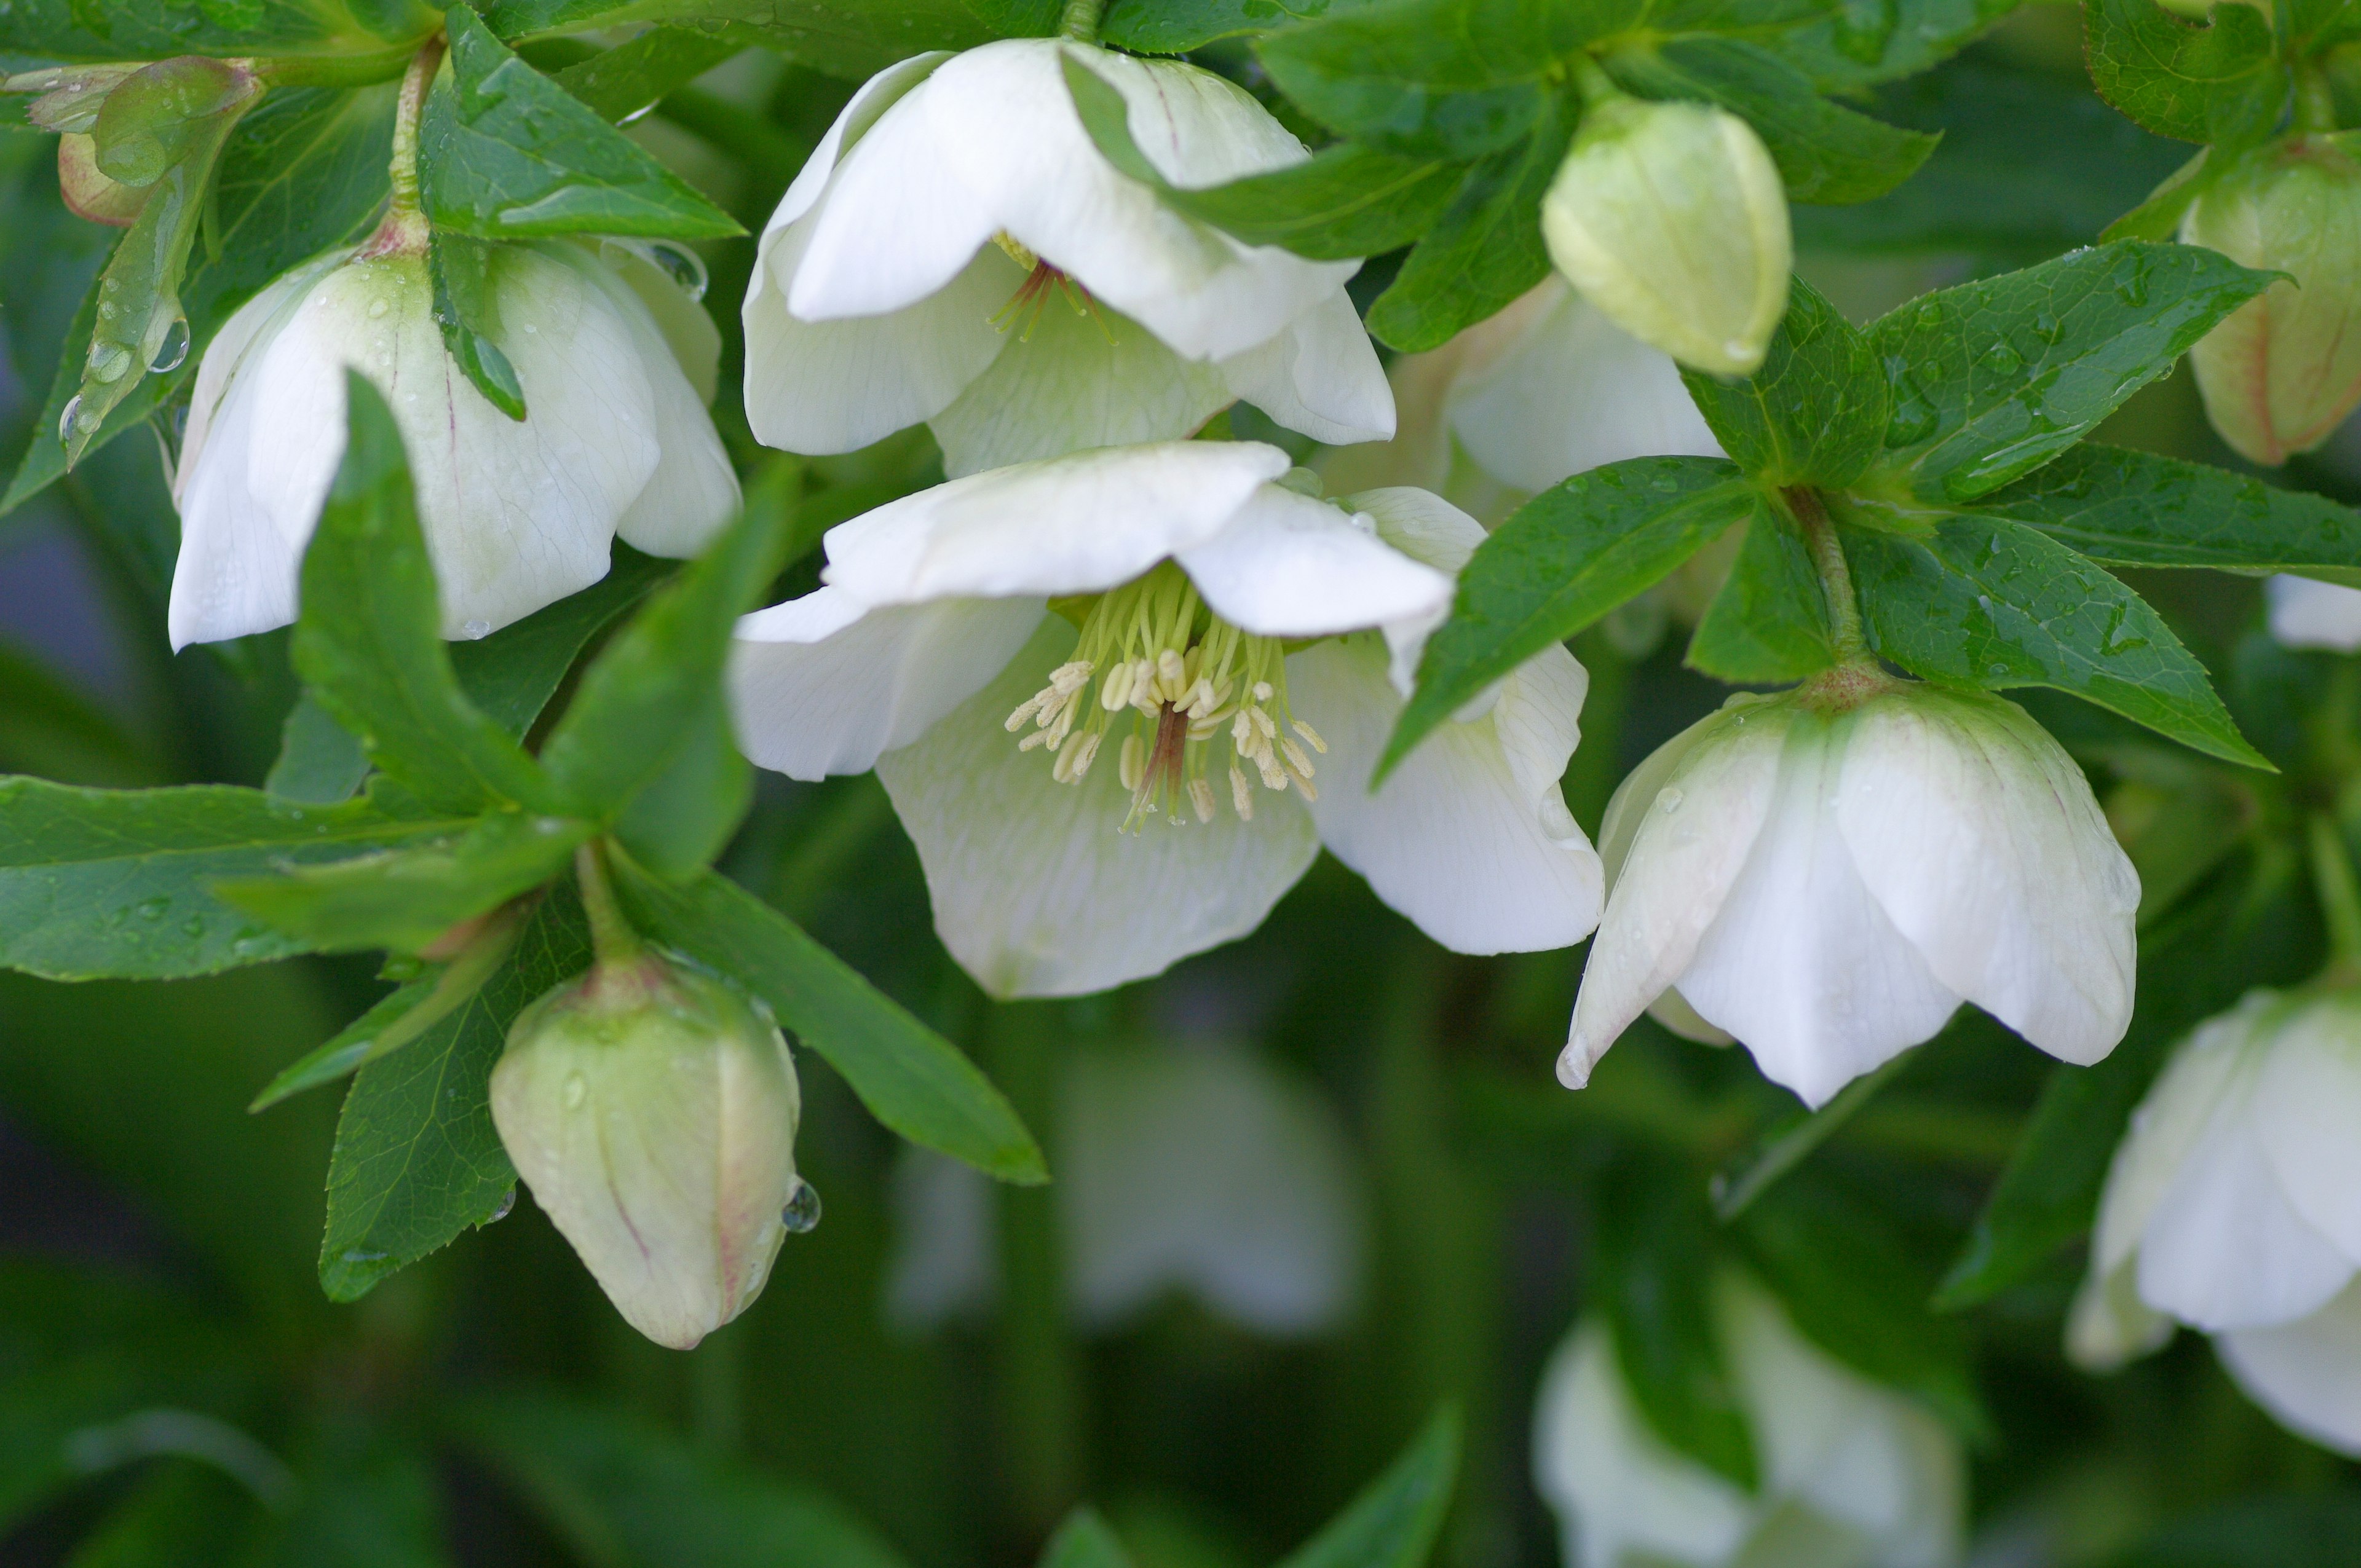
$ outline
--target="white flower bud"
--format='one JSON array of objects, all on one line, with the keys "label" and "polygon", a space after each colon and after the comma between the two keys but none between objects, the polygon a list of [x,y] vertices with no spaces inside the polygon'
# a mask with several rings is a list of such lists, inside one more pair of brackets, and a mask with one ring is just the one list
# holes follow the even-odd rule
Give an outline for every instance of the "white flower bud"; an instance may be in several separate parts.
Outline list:
[{"label": "white flower bud", "polygon": [[1578,136],[1543,203],[1543,233],[1554,263],[1590,302],[1625,331],[1692,367],[1723,375],[1746,375],[1759,367],[1785,308],[1793,254],[1782,177],[1760,138],[1744,120],[1715,106],[1609,98],[1587,109]]},{"label": "white flower bud", "polygon": [[1965,1466],[1957,1442],[1927,1413],[1834,1361],[1795,1332],[1778,1305],[1749,1279],[1731,1274],[1718,1281],[1713,1306],[1716,1332],[1756,1450],[1763,1485],[1754,1497],[1669,1447],[1647,1425],[1621,1374],[1608,1329],[1596,1321],[1580,1325],[1551,1361],[1537,1405],[1533,1445],[1536,1486],[1561,1518],[1568,1568],[1635,1568],[1642,1563],[1675,1568],[1828,1568],[1832,1564],[1934,1568],[1958,1560]]},{"label": "white flower bud", "polygon": [[435,320],[426,258],[405,250],[329,254],[279,279],[231,317],[203,355],[173,488],[183,528],[168,619],[173,645],[233,638],[293,620],[301,559],[343,454],[345,371],[357,369],[384,393],[403,437],[423,530],[441,586],[445,637],[479,637],[604,577],[614,537],[658,555],[692,555],[738,507],[737,481],[676,346],[616,265],[647,266],[626,254],[604,262],[581,245],[553,241],[501,245],[493,254],[489,291],[492,339],[515,368],[528,417],[513,421],[485,398],[450,359]]},{"label": "white flower bud", "polygon": [[2271,466],[2322,444],[2361,400],[2361,167],[2340,137],[2296,135],[2251,152],[2190,207],[2180,226],[2181,242],[2214,248],[2245,266],[2290,274],[2215,327],[2191,353],[2199,386],[2212,425],[2242,456]]},{"label": "white flower bud", "polygon": [[2289,648],[2319,649],[2348,653],[2361,649],[2361,589],[2283,573],[2268,579],[2266,585],[2269,630],[2276,640]]},{"label": "white flower bud", "polygon": [[785,1040],[769,1018],[720,981],[649,956],[599,968],[549,992],[518,1016],[491,1081],[491,1110],[503,1142],[524,1183],[624,1317],[653,1342],[686,1350],[745,1310],[762,1290],[787,1229],[786,1212],[809,1191],[796,1173],[793,1146],[800,1113],[799,1086]]},{"label": "white flower bud", "polygon": [[1603,822],[1600,848],[1612,890],[1588,962],[1558,1076],[1579,1088],[1598,1058],[1641,1012],[1677,999],[1703,1021],[1747,1044],[1765,1075],[1817,1106],[1850,1080],[1938,1031],[1962,1000],[1971,1001],[2052,1055],[2085,1065],[2107,1055],[2129,1023],[2138,876],[2114,839],[2080,769],[2023,710],[1995,696],[1879,680],[1851,697],[1804,688],[1772,698],[1741,696],[1665,745],[1620,786]]},{"label": "white flower bud", "polygon": [[2163,1343],[2176,1321],[2210,1332],[2225,1366],[2248,1395],[2290,1429],[2348,1455],[2361,1456],[2361,994],[2341,990],[2309,994],[2252,993],[2235,1009],[2203,1025],[2180,1047],[2136,1113],[2111,1167],[2092,1245],[2091,1270],[2069,1322],[2068,1353],[2084,1365],[2106,1370]]}]

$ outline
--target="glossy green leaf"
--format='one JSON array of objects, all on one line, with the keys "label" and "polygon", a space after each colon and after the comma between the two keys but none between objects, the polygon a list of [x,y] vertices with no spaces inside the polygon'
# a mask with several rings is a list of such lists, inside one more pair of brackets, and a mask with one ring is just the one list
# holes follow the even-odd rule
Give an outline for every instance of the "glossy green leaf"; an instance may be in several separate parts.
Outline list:
[{"label": "glossy green leaf", "polygon": [[302,804],[334,805],[348,799],[358,791],[369,770],[369,760],[360,742],[313,697],[305,694],[291,709],[282,724],[280,750],[265,782],[266,792],[276,797]]},{"label": "glossy green leaf", "polygon": [[1815,18],[1773,40],[1774,48],[1825,87],[1850,88],[1909,77],[1944,60],[2017,9],[2020,0],[1842,0],[1839,5],[1814,6]]},{"label": "glossy green leaf", "polygon": [[357,737],[372,763],[437,809],[464,814],[505,803],[551,808],[560,798],[540,768],[506,732],[469,703],[458,685],[440,631],[443,618],[438,590],[419,523],[400,433],[379,392],[357,373],[346,372],[350,431],[344,457],[302,563],[299,615],[291,648],[292,662],[313,696],[341,726]]},{"label": "glossy green leaf", "polygon": [[1000,1093],[971,1061],[778,913],[719,875],[708,872],[681,888],[669,885],[617,856],[617,891],[634,924],[655,940],[740,980],[770,1005],[782,1026],[834,1067],[882,1124],[910,1141],[954,1157],[1002,1179],[1028,1184],[1047,1179],[1047,1169],[1036,1143]]},{"label": "glossy green leaf", "polygon": [[1729,457],[1765,486],[1840,488],[1858,477],[1882,448],[1889,422],[1890,392],[1883,369],[1868,339],[1811,286],[1799,279],[1791,280],[1788,307],[1758,371],[1743,379],[1730,380],[1685,367],[1681,376],[1694,401]]},{"label": "glossy green leaf", "polygon": [[2214,325],[2273,281],[2202,247],[2125,241],[2081,251],[2024,270],[1927,295],[1872,323],[1869,335],[1892,380],[1892,413],[1884,455],[1871,477],[1930,499],[1966,500],[2032,471],[2078,441],[2137,389],[2158,378]]},{"label": "glossy green leaf", "polygon": [[416,0],[364,0],[358,5],[272,0],[225,5],[221,0],[15,0],[0,13],[0,50],[60,60],[150,60],[179,54],[326,56],[390,53],[432,31],[434,10]]},{"label": "glossy green leaf", "polygon": [[1763,508],[1749,523],[1728,577],[1710,602],[1688,644],[1683,662],[1702,673],[1735,685],[1769,685],[1798,681],[1834,664],[1825,593],[1799,531],[1768,508]]},{"label": "glossy green leaf", "polygon": [[1290,22],[1313,19],[1331,11],[1353,8],[1354,0],[1111,0],[1100,22],[1099,36],[1103,43],[1129,51],[1152,54],[1185,54],[1220,38],[1265,32]]},{"label": "glossy green leaf", "polygon": [[520,740],[528,734],[584,648],[680,565],[677,562],[640,553],[619,540],[612,544],[610,571],[600,581],[483,638],[447,645],[454,674],[467,700],[502,729]]},{"label": "glossy green leaf", "polygon": [[622,122],[651,107],[670,92],[687,83],[736,53],[741,46],[736,40],[685,27],[659,27],[651,28],[586,60],[556,71],[552,79],[609,122]]},{"label": "glossy green leaf", "polygon": [[2269,16],[2249,5],[2214,6],[2203,21],[2182,19],[2150,0],[2082,0],[2087,50],[2093,81],[2102,95],[2127,116],[2155,134],[2190,142],[2243,147],[2268,133],[2287,104],[2289,77],[2275,57]]},{"label": "glossy green leaf", "polygon": [[1460,576],[1451,619],[1426,641],[1415,693],[1399,719],[1379,768],[1382,775],[1437,724],[1539,651],[1565,640],[1670,573],[1700,546],[1755,512],[1760,495],[1727,460],[1676,456],[1631,459],[1579,474],[1527,502],[1479,547]]},{"label": "glossy green leaf", "polygon": [[322,1286],[332,1300],[356,1300],[386,1277],[448,1244],[466,1229],[489,1223],[512,1199],[516,1178],[489,1114],[489,1082],[515,1014],[555,986],[588,970],[591,957],[587,924],[569,883],[559,883],[538,904],[505,960],[470,998],[416,1040],[360,1069],[345,1101],[328,1174],[326,1225],[319,1261]]},{"label": "glossy green leaf", "polygon": [[1467,168],[1448,204],[1425,232],[1385,293],[1371,305],[1366,321],[1372,334],[1391,346],[1409,353],[1437,347],[1459,331],[1498,313],[1548,275],[1550,264],[1540,229],[1540,205],[1572,137],[1576,111],[1564,97],[1546,98],[1531,137]]},{"label": "glossy green leaf", "polygon": [[1389,4],[1342,11],[1268,35],[1257,46],[1265,68],[1296,104],[1339,133],[1388,150],[1472,159],[1502,150],[1523,139],[1540,117],[1547,94],[1541,82],[1558,59],[1585,37],[1582,10],[1529,0],[1395,0]]},{"label": "glossy green leaf", "polygon": [[2037,685],[2068,691],[2210,755],[2254,766],[2270,766],[2240,735],[2201,665],[2148,605],[2104,570],[2030,527],[1996,519],[1956,515],[1937,520],[1925,532],[1905,535],[1859,528],[1842,529],[1871,644],[1880,655],[1927,680],[1993,690]]},{"label": "glossy green leaf", "polygon": [[1419,1568],[1430,1555],[1451,1501],[1461,1450],[1461,1422],[1455,1408],[1439,1409],[1395,1462],[1314,1537],[1280,1562],[1279,1568]]},{"label": "glossy green leaf", "polygon": [[492,245],[447,229],[437,229],[430,238],[428,259],[434,313],[447,355],[487,401],[512,420],[522,422],[527,412],[522,389],[512,363],[493,340],[497,326],[490,280]]},{"label": "glossy green leaf", "polygon": [[614,835],[642,866],[660,877],[678,883],[708,867],[727,845],[746,813],[754,794],[753,768],[737,747],[723,694],[717,686],[696,707],[694,729],[675,751],[667,766],[636,793],[613,824]]},{"label": "glossy green leaf", "polygon": [[562,87],[515,57],[466,5],[454,5],[446,15],[451,50],[450,77],[431,93],[421,127],[421,181],[426,212],[435,225],[488,239],[593,233],[690,239],[730,236],[743,232],[735,222]]},{"label": "glossy green leaf", "polygon": [[1711,101],[1735,112],[1755,127],[1779,169],[1791,201],[1845,204],[1881,196],[1908,178],[1932,152],[1938,137],[1884,124],[1822,97],[1810,77],[1767,49],[1744,39],[1708,38],[1673,41],[1655,52],[1631,51],[1609,57],[1609,71],[1627,87],[1647,97]]},{"label": "glossy green leaf", "polygon": [[479,13],[491,30],[506,40],[636,24],[678,22],[741,43],[762,43],[801,66],[856,82],[901,60],[927,50],[968,49],[990,41],[993,32],[959,0],[489,0]]},{"label": "glossy green leaf", "polygon": [[331,807],[304,806],[250,790],[212,784],[144,792],[78,789],[17,777],[0,781],[0,965],[59,980],[174,978],[211,973],[308,950],[307,945],[218,900],[210,890],[218,882],[409,846],[457,829],[451,820],[400,820],[367,800]]}]

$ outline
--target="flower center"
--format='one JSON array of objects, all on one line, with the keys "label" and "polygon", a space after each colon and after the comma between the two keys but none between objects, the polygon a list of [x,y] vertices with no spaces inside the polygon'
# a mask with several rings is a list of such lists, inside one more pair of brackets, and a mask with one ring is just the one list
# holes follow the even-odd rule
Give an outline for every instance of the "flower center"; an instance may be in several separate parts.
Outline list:
[{"label": "flower center", "polygon": [[1115,727],[1129,713],[1129,730],[1121,740],[1117,773],[1132,801],[1123,827],[1133,830],[1160,810],[1173,825],[1181,824],[1183,798],[1200,823],[1213,820],[1218,802],[1209,774],[1224,743],[1230,802],[1241,820],[1253,817],[1253,778],[1275,793],[1294,786],[1308,800],[1317,798],[1310,751],[1324,753],[1327,746],[1309,724],[1290,715],[1280,640],[1244,632],[1206,608],[1186,574],[1169,561],[1088,604],[1074,657],[1050,673],[1048,685],[1011,713],[1005,726],[1013,734],[1031,724],[1018,749],[1045,748],[1054,758],[1050,777],[1059,784],[1080,784]]},{"label": "flower center", "polygon": [[1112,345],[1116,340],[1093,296],[1068,274],[1044,259],[1004,231],[994,236],[994,243],[1018,265],[1028,269],[1027,274],[1005,305],[989,320],[1004,334],[1022,323],[1019,342],[1030,342],[1050,298],[1061,294],[1076,315],[1091,317]]}]

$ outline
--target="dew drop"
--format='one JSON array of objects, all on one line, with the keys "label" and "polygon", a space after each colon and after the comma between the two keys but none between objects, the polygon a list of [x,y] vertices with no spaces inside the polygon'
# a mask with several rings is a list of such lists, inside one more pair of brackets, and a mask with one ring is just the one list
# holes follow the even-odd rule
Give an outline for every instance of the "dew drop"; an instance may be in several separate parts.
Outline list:
[{"label": "dew drop", "polygon": [[508,1217],[514,1208],[517,1196],[517,1188],[512,1184],[507,1190],[492,1212],[481,1222],[479,1226],[495,1223]]},{"label": "dew drop", "polygon": [[805,1234],[815,1228],[821,1219],[822,1204],[816,1189],[808,1182],[798,1179],[796,1187],[782,1212],[781,1221],[784,1228],[790,1234]]},{"label": "dew drop", "polygon": [[133,356],[129,348],[122,345],[94,340],[90,348],[87,360],[88,375],[100,383],[112,383],[120,379],[131,367]]},{"label": "dew drop", "polygon": [[175,370],[185,361],[191,345],[191,335],[188,322],[184,317],[176,317],[168,326],[163,337],[148,367],[153,373],[163,374]]},{"label": "dew drop", "polygon": [[134,912],[143,920],[151,922],[161,920],[170,911],[172,903],[169,897],[159,895],[143,901],[134,907]]},{"label": "dew drop", "polygon": [[384,1251],[361,1248],[350,1248],[342,1254],[342,1261],[348,1265],[362,1266],[383,1261],[390,1255]]},{"label": "dew drop", "polygon": [[2056,344],[2061,339],[2063,330],[2061,323],[2054,314],[2045,312],[2037,314],[2032,324],[2032,329],[2036,336],[2046,344]]},{"label": "dew drop", "polygon": [[465,638],[471,641],[479,640],[488,635],[491,630],[489,621],[481,620],[471,620],[463,624],[462,631]]},{"label": "dew drop", "polygon": [[68,401],[61,412],[58,431],[58,438],[62,444],[71,441],[83,400],[78,393]]},{"label": "dew drop", "polygon": [[1669,815],[1675,813],[1685,802],[1685,793],[1676,786],[1669,786],[1659,793],[1656,803],[1661,814]]},{"label": "dew drop", "polygon": [[1996,341],[1987,349],[1982,356],[1983,364],[1994,373],[2004,376],[2015,374],[2023,366],[2023,358],[2013,346],[2004,341]]},{"label": "dew drop", "polygon": [[380,318],[387,314],[390,309],[390,302],[384,299],[380,298],[372,302],[368,309],[367,314],[371,319]]},{"label": "dew drop", "polygon": [[657,242],[649,247],[649,257],[693,301],[702,301],[707,293],[709,280],[706,263],[697,253],[684,247],[665,242]]},{"label": "dew drop", "polygon": [[588,1095],[587,1080],[579,1071],[569,1074],[564,1083],[562,1091],[563,1105],[569,1110],[578,1110],[586,1102]]}]

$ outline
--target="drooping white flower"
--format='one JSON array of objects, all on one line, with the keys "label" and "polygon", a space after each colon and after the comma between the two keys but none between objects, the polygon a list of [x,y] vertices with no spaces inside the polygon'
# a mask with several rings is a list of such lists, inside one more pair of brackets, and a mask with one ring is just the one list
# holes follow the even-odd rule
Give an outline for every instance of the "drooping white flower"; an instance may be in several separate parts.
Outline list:
[{"label": "drooping white flower", "polygon": [[1965,1468],[1957,1442],[1929,1414],[1840,1365],[1796,1332],[1778,1305],[1749,1279],[1731,1274],[1716,1282],[1714,1326],[1755,1447],[1763,1484],[1755,1496],[1670,1448],[1649,1428],[1624,1380],[1608,1328],[1596,1321],[1579,1325],[1550,1363],[1537,1404],[1533,1446],[1536,1486],[1560,1517],[1568,1568],[1941,1568],[1959,1558]]},{"label": "drooping white flower", "polygon": [[301,559],[339,464],[345,438],[345,373],[357,369],[384,393],[407,450],[423,532],[441,586],[445,637],[479,637],[604,577],[614,537],[657,555],[690,556],[738,508],[738,484],[707,413],[719,338],[699,309],[648,306],[677,292],[653,264],[625,247],[541,240],[497,247],[491,265],[492,337],[516,370],[528,417],[514,422],[486,400],[450,359],[435,320],[425,257],[405,249],[330,253],[279,279],[234,314],[205,351],[173,486],[183,533],[168,612],[173,647],[262,631],[294,620]]},{"label": "drooping white flower", "polygon": [[1266,444],[1184,442],[1092,451],[969,477],[896,501],[829,532],[822,589],[741,620],[730,676],[740,743],[754,762],[805,780],[876,768],[921,855],[941,937],[966,970],[994,995],[1080,994],[1145,976],[1255,927],[1325,843],[1384,898],[1444,944],[1470,953],[1548,948],[1577,941],[1596,923],[1600,884],[1597,857],[1566,810],[1557,784],[1575,742],[1587,676],[1562,647],[1538,654],[1413,752],[1374,795],[1366,790],[1426,633],[1446,615],[1454,574],[1483,536],[1476,522],[1425,492],[1396,488],[1326,502],[1279,484],[1288,458]]},{"label": "drooping white flower", "polygon": [[[1364,1214],[1349,1151],[1333,1107],[1251,1052],[1212,1043],[1076,1053],[1060,1092],[1055,1153],[1068,1302],[1079,1323],[1094,1331],[1116,1330],[1170,1292],[1184,1292],[1238,1325],[1278,1338],[1316,1334],[1335,1327],[1351,1309],[1360,1282]],[[971,1167],[912,1149],[895,1182],[899,1233],[887,1282],[888,1314],[906,1326],[926,1325],[985,1305],[998,1287],[990,1183]]]},{"label": "drooping white flower", "polygon": [[1389,371],[1400,423],[1392,442],[1347,448],[1328,456],[1323,471],[1339,488],[1404,483],[1436,491],[1480,516],[1488,509],[1476,484],[1454,472],[1463,459],[1497,490],[1530,495],[1592,467],[1633,457],[1669,455],[1724,455],[1668,356],[1628,334],[1554,273],[1495,315],[1462,332],[1438,349],[1397,359]]},{"label": "drooping white flower", "polygon": [[2161,1344],[2176,1321],[2210,1332],[2224,1364],[2247,1394],[2290,1429],[2348,1455],[2361,1456],[2361,995],[2342,990],[2301,995],[2257,992],[2184,1041],[2136,1113],[2111,1168],[2092,1245],[2091,1269],[2069,1324],[2069,1352],[2084,1365],[2108,1369]]},{"label": "drooping white flower", "polygon": [[2087,1065],[2108,1053],[2126,1028],[2132,1002],[2137,874],[2113,839],[2080,769],[2020,707],[1994,696],[1881,680],[1864,694],[1831,698],[1808,687],[1773,697],[1741,696],[1662,748],[1620,786],[1600,832],[1611,890],[1557,1070],[1569,1088],[1586,1083],[1594,1062],[1639,1014],[1655,1004],[1660,1023],[1693,1034],[1696,1017],[1747,1044],[1763,1072],[1817,1107],[1850,1080],[1938,1031],[1962,1000],[1971,1001],[2055,1057]]},{"label": "drooping white flower", "polygon": [[1063,39],[1023,38],[906,60],[871,79],[840,115],[767,225],[745,306],[748,418],[760,440],[790,451],[850,452],[922,420],[934,429],[954,477],[1080,449],[1186,436],[1236,399],[1251,402],[1283,424],[1330,443],[1381,439],[1393,432],[1392,403],[1374,352],[1343,289],[1358,262],[1310,262],[1273,247],[1249,247],[1172,210],[1151,187],[1119,173],[1097,149],[1074,108],[1063,66],[1077,61],[1122,93],[1134,142],[1170,184],[1204,187],[1304,160],[1303,147],[1241,88],[1185,61],[1140,60]]},{"label": "drooping white flower", "polygon": [[2361,589],[2282,573],[2266,581],[2269,632],[2286,647],[2349,652],[2361,649]]}]

